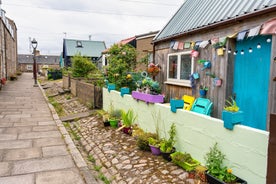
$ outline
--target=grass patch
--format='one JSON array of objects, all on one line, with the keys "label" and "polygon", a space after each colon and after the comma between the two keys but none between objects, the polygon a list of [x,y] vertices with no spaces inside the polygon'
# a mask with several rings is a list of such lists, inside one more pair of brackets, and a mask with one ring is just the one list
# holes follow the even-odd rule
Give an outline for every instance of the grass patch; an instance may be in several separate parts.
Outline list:
[{"label": "grass patch", "polygon": [[59,116],[61,116],[65,113],[64,112],[62,105],[57,102],[53,97],[50,97],[48,98],[50,103],[52,104],[56,111]]},{"label": "grass patch", "polygon": [[99,173],[99,176],[98,174],[99,179],[100,179],[106,184],[110,184],[110,182],[107,178],[106,175],[105,177],[103,173]]},{"label": "grass patch", "polygon": [[87,157],[88,161],[89,161],[93,163],[97,162],[96,161],[95,158],[91,155],[90,155]]},{"label": "grass patch", "polygon": [[94,170],[96,171],[100,171],[102,167],[103,166],[94,165]]}]

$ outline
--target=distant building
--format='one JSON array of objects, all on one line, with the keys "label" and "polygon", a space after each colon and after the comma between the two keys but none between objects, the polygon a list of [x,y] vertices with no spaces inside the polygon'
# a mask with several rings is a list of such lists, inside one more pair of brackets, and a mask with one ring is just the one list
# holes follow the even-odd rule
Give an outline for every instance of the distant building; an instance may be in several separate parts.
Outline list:
[{"label": "distant building", "polygon": [[1,48],[0,57],[0,79],[9,79],[12,75],[16,74],[17,68],[17,29],[15,24],[14,21],[10,19],[5,16],[5,11],[1,9],[1,0],[0,3],[0,50]]},{"label": "distant building", "polygon": [[[136,59],[138,63],[136,69],[137,71],[141,71],[146,70],[149,63],[153,62],[153,50],[154,50],[152,42],[154,37],[157,35],[158,31],[154,31],[156,32],[151,32],[143,34],[138,35],[134,36],[136,37],[136,47],[137,55]],[[141,62],[142,60],[146,60],[148,62]]]},{"label": "distant building", "polygon": [[[60,67],[60,56],[48,55],[41,55],[37,54],[36,59],[38,71],[43,71],[43,69],[48,69],[50,68],[55,69],[59,69]],[[18,56],[19,70],[22,72],[33,72],[33,62],[34,62],[32,54],[19,54]]]},{"label": "distant building", "polygon": [[105,42],[101,41],[81,40],[68,39],[64,39],[63,42],[63,63],[65,67],[71,66],[72,64],[71,58],[76,55],[79,54],[82,56],[90,58],[93,63],[97,63],[99,59],[101,56],[102,50],[103,52],[106,48]]}]

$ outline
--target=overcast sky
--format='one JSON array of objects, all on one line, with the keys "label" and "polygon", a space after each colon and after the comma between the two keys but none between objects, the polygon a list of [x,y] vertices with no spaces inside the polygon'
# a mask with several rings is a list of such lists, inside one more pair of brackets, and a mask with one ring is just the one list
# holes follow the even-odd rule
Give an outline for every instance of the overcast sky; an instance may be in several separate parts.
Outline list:
[{"label": "overcast sky", "polygon": [[159,30],[162,29],[169,20],[181,6],[184,0],[99,0],[11,0],[2,0],[1,8],[6,11],[6,16],[15,21],[17,27],[18,45],[18,54],[30,54],[29,42],[29,38],[35,38],[38,42],[38,49],[42,54],[57,55],[61,54],[63,38],[74,39],[88,40],[90,34],[92,40],[105,41],[107,47],[123,39],[137,35]]}]

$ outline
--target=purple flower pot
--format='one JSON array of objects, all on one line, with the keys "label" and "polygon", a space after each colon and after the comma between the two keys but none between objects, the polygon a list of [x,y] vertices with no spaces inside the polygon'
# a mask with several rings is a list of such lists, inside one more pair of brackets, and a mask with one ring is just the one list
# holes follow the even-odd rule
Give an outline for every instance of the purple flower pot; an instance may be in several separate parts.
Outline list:
[{"label": "purple flower pot", "polygon": [[151,153],[154,155],[160,155],[161,153],[160,149],[158,149],[160,148],[152,145],[149,145],[151,150]]}]

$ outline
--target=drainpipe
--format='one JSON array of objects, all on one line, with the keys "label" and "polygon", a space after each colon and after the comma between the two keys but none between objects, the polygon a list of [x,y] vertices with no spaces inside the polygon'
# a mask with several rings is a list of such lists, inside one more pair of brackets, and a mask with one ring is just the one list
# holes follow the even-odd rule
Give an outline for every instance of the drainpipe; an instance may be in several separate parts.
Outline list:
[{"label": "drainpipe", "polygon": [[4,75],[7,81],[8,77],[8,73],[7,60],[7,46],[6,35],[6,31],[4,27],[4,47],[5,61],[4,60],[5,66]]}]

